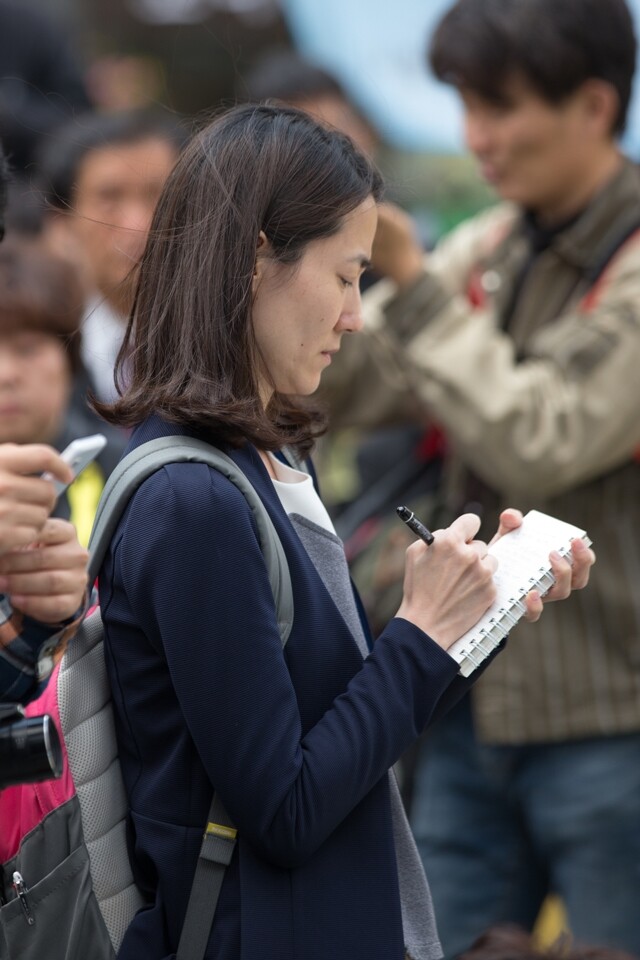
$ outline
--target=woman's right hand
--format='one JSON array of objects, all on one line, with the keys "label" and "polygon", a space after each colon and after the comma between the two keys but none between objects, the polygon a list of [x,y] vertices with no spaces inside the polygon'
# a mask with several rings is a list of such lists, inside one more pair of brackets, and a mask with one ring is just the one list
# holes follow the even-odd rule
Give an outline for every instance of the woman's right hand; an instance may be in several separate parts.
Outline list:
[{"label": "woman's right hand", "polygon": [[465,514],[457,518],[447,529],[435,531],[433,545],[427,546],[423,541],[416,541],[406,550],[406,558],[403,599],[397,615],[413,623],[446,650],[478,621],[495,599],[496,593],[493,577],[498,561],[487,553],[487,544],[473,539],[480,526],[480,519],[474,514]]}]

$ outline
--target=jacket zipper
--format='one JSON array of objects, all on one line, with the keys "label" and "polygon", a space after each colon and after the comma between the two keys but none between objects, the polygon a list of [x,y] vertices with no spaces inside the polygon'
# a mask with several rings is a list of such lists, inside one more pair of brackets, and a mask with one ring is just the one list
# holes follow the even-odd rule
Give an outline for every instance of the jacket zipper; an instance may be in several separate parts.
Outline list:
[{"label": "jacket zipper", "polygon": [[15,870],[13,873],[13,887],[17,896],[20,901],[26,921],[30,925],[35,924],[35,918],[31,911],[27,897],[28,889],[20,872]]}]

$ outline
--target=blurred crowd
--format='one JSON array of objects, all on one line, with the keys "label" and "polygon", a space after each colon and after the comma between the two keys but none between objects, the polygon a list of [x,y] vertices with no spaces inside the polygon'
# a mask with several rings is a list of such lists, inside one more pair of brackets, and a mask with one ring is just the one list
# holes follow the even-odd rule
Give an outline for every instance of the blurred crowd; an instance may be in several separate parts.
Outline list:
[{"label": "blurred crowd", "polygon": [[[405,502],[435,528],[462,512],[478,512],[489,530],[505,504],[545,510],[588,530],[600,553],[592,587],[520,631],[473,691],[404,757],[398,769],[416,840],[428,874],[446,960],[512,960],[537,955],[528,937],[471,944],[496,923],[511,922],[531,931],[548,896],[561,895],[569,926],[579,940],[640,955],[640,608],[638,375],[640,355],[640,174],[619,149],[635,66],[635,41],[624,0],[543,0],[522,4],[458,0],[431,40],[430,67],[462,95],[467,143],[502,202],[467,222],[426,253],[407,214],[390,204],[382,207],[370,270],[361,281],[365,335],[347,341],[320,388],[332,420],[317,452],[320,475],[330,492],[330,510],[375,633],[393,616],[401,600],[405,551],[412,537],[395,519],[395,506]],[[142,60],[105,61],[83,73],[61,23],[11,0],[0,0],[0,136],[10,169],[6,234],[0,246],[0,443],[48,443],[60,451],[73,439],[100,431],[109,438],[105,450],[56,504],[55,516],[72,521],[85,545],[102,488],[127,443],[127,433],[102,421],[98,409],[118,396],[114,370],[134,304],[136,268],[146,244],[155,205],[196,122],[140,103],[155,81]],[[268,53],[238,80],[237,99],[278,101],[307,111],[375,157],[377,133],[332,75],[292,52]]]}]

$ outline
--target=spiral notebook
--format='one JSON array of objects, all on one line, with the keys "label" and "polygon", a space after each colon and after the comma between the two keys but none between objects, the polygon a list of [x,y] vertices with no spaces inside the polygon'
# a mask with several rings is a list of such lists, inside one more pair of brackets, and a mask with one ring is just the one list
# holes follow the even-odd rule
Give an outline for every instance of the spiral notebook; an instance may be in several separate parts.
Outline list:
[{"label": "spiral notebook", "polygon": [[554,582],[549,560],[549,553],[554,550],[564,556],[570,554],[572,540],[582,538],[588,546],[592,543],[584,530],[540,512],[533,510],[526,514],[520,527],[504,536],[488,549],[498,559],[499,565],[494,577],[497,590],[496,600],[479,621],[447,650],[460,665],[460,673],[467,678],[502,641],[525,613],[524,597],[535,588],[543,595],[550,589]]}]

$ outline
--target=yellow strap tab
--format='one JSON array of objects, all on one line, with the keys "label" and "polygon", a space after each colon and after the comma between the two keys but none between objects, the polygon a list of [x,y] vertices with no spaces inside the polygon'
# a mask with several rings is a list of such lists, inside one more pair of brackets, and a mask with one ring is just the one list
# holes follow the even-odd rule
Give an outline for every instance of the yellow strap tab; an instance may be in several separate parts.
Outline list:
[{"label": "yellow strap tab", "polygon": [[208,822],[205,833],[208,835],[214,835],[229,840],[235,840],[237,836],[237,831],[235,828],[218,824],[212,822]]}]

